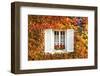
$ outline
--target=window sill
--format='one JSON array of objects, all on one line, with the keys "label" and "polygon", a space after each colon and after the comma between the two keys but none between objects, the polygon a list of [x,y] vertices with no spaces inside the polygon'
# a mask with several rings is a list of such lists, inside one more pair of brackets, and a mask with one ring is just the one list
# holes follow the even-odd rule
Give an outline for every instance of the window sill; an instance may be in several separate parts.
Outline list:
[{"label": "window sill", "polygon": [[60,53],[58,54],[63,53],[69,53],[65,50],[55,50],[51,52],[45,52],[48,53],[55,54],[56,53]]},{"label": "window sill", "polygon": [[54,50],[53,53],[67,53],[67,51],[65,50]]}]

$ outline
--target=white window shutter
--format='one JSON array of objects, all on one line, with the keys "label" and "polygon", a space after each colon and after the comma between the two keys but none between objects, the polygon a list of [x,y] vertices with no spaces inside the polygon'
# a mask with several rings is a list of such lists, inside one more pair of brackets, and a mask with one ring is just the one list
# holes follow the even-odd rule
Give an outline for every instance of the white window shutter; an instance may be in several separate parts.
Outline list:
[{"label": "white window shutter", "polygon": [[45,52],[52,52],[54,47],[54,34],[52,30],[53,29],[46,29],[45,32]]},{"label": "white window shutter", "polygon": [[74,52],[74,30],[72,29],[68,29],[67,32],[66,40],[66,44],[67,52]]},{"label": "white window shutter", "polygon": [[67,29],[65,32],[65,49],[67,52]]}]

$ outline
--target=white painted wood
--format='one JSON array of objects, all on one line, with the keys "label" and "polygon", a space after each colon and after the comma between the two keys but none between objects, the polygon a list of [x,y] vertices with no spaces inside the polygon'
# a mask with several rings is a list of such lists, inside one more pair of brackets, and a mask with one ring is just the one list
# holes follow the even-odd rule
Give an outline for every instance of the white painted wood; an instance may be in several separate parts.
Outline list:
[{"label": "white painted wood", "polygon": [[65,32],[65,51],[67,51],[67,29]]},{"label": "white painted wood", "polygon": [[54,32],[55,31],[51,30],[51,52],[54,51]]},{"label": "white painted wood", "polygon": [[[53,52],[55,50],[54,47],[54,31],[51,29],[46,29],[45,32],[45,52]],[[67,29],[65,32],[65,50],[68,52],[74,52],[74,30],[72,29]],[[61,36],[59,31],[59,39],[60,39],[60,35]],[[59,44],[60,42],[61,40],[59,40]]]},{"label": "white painted wood", "polygon": [[66,45],[67,51],[68,52],[74,52],[74,30],[72,29],[68,29],[67,32],[67,41],[66,39],[67,43],[67,47]]},{"label": "white painted wood", "polygon": [[54,35],[52,29],[46,29],[45,32],[45,52],[52,52],[54,48]]}]

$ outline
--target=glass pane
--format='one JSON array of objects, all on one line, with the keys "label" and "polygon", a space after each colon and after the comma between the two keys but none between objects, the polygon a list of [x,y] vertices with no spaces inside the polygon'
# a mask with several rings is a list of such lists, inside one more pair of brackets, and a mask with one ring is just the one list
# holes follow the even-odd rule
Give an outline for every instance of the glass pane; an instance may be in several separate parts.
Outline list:
[{"label": "glass pane", "polygon": [[65,32],[63,31],[61,31],[61,36],[60,34],[61,38],[60,41],[61,39],[60,44],[60,49],[65,49]]},{"label": "glass pane", "polygon": [[54,47],[55,49],[59,49],[59,31],[55,31],[54,34]]},{"label": "glass pane", "polygon": [[54,47],[56,50],[60,50],[65,49],[65,31],[54,31]]}]

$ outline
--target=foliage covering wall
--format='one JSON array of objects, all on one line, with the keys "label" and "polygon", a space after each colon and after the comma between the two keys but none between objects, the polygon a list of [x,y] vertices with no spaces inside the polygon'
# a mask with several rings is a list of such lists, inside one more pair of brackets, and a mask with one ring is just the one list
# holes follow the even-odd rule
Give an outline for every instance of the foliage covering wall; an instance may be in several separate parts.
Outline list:
[{"label": "foliage covering wall", "polygon": [[[76,17],[60,16],[50,16],[34,15],[29,15],[28,18],[28,59],[31,60],[41,60],[56,59],[64,59],[79,58],[87,58],[88,56],[88,45],[87,47],[88,43],[88,18],[86,17]],[[53,54],[47,53],[44,52],[44,30],[46,29],[65,29],[63,30],[67,29],[65,30],[69,29],[73,29],[75,30],[74,47],[74,52],[72,53],[57,53]]]}]

